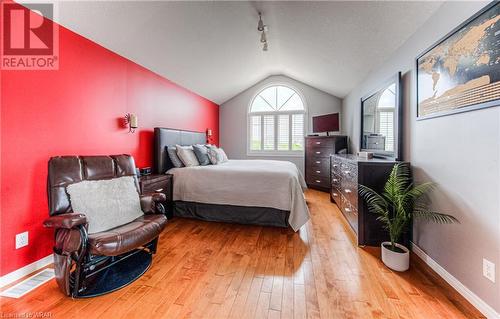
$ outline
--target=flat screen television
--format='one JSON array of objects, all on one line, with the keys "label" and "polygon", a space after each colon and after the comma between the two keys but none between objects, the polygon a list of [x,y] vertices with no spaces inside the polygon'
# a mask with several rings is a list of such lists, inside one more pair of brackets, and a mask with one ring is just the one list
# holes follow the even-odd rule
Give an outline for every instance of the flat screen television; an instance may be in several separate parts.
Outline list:
[{"label": "flat screen television", "polygon": [[338,132],[339,130],[339,113],[331,113],[333,114],[329,114],[318,116],[316,116],[312,118],[313,126],[313,133],[334,132]]}]

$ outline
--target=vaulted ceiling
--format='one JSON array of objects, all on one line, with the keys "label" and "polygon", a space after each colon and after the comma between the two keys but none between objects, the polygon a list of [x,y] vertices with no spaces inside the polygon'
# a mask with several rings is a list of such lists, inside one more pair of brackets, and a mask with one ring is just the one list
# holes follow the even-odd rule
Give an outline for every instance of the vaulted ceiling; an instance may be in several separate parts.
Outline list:
[{"label": "vaulted ceiling", "polygon": [[[283,74],[342,98],[376,66],[383,62],[419,28],[443,3],[430,1],[418,2],[371,1],[365,2],[313,2],[309,1],[293,2],[250,2],[242,1],[234,2],[202,1],[198,2],[92,1],[65,1],[58,3],[59,17],[55,19],[64,26],[149,69],[219,104],[224,102],[267,76],[278,74]],[[260,35],[256,29],[258,18],[257,11],[262,11],[264,21],[268,26],[269,51],[263,52],[259,43]]]}]

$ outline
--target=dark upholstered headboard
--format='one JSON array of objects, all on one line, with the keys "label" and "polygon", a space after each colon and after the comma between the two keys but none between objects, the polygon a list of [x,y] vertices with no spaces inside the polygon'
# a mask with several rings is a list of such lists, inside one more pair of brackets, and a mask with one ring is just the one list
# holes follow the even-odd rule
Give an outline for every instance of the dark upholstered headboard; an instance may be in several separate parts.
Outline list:
[{"label": "dark upholstered headboard", "polygon": [[154,172],[160,174],[164,173],[171,168],[173,168],[173,164],[168,156],[166,146],[178,144],[181,145],[204,144],[206,143],[206,132],[198,132],[165,128],[154,128]]}]

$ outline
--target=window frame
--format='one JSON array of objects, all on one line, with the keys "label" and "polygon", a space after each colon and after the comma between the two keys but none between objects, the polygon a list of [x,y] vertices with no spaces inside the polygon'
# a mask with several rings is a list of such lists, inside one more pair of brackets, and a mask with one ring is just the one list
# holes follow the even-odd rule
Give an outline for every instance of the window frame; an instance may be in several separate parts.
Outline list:
[{"label": "window frame", "polygon": [[[251,98],[247,108],[247,156],[272,156],[277,157],[281,156],[294,157],[303,157],[305,152],[305,137],[307,130],[309,120],[307,114],[307,106],[306,101],[301,91],[287,83],[274,82],[260,87]],[[298,95],[302,102],[303,106],[303,110],[279,111],[251,112],[252,105],[255,99],[265,90],[276,86],[282,86],[294,91]],[[278,150],[278,115],[289,115],[289,147],[291,147],[292,139],[292,114],[303,114],[303,150]],[[262,120],[264,115],[273,115],[275,118],[274,123],[274,138],[275,150],[251,150],[251,120],[252,116],[261,116],[261,131],[262,133],[263,127]],[[261,133],[261,148],[263,148],[264,138]]]}]

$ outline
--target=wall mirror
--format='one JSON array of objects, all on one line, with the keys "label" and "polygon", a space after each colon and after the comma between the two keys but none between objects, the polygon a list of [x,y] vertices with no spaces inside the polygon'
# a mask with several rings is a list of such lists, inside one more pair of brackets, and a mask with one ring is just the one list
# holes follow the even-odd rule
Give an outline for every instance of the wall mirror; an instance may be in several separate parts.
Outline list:
[{"label": "wall mirror", "polygon": [[373,152],[375,157],[389,158],[397,160],[401,160],[401,126],[402,122],[401,115],[401,73],[398,73],[386,82],[378,89],[365,97],[361,98],[361,136],[360,147],[361,151]]}]

